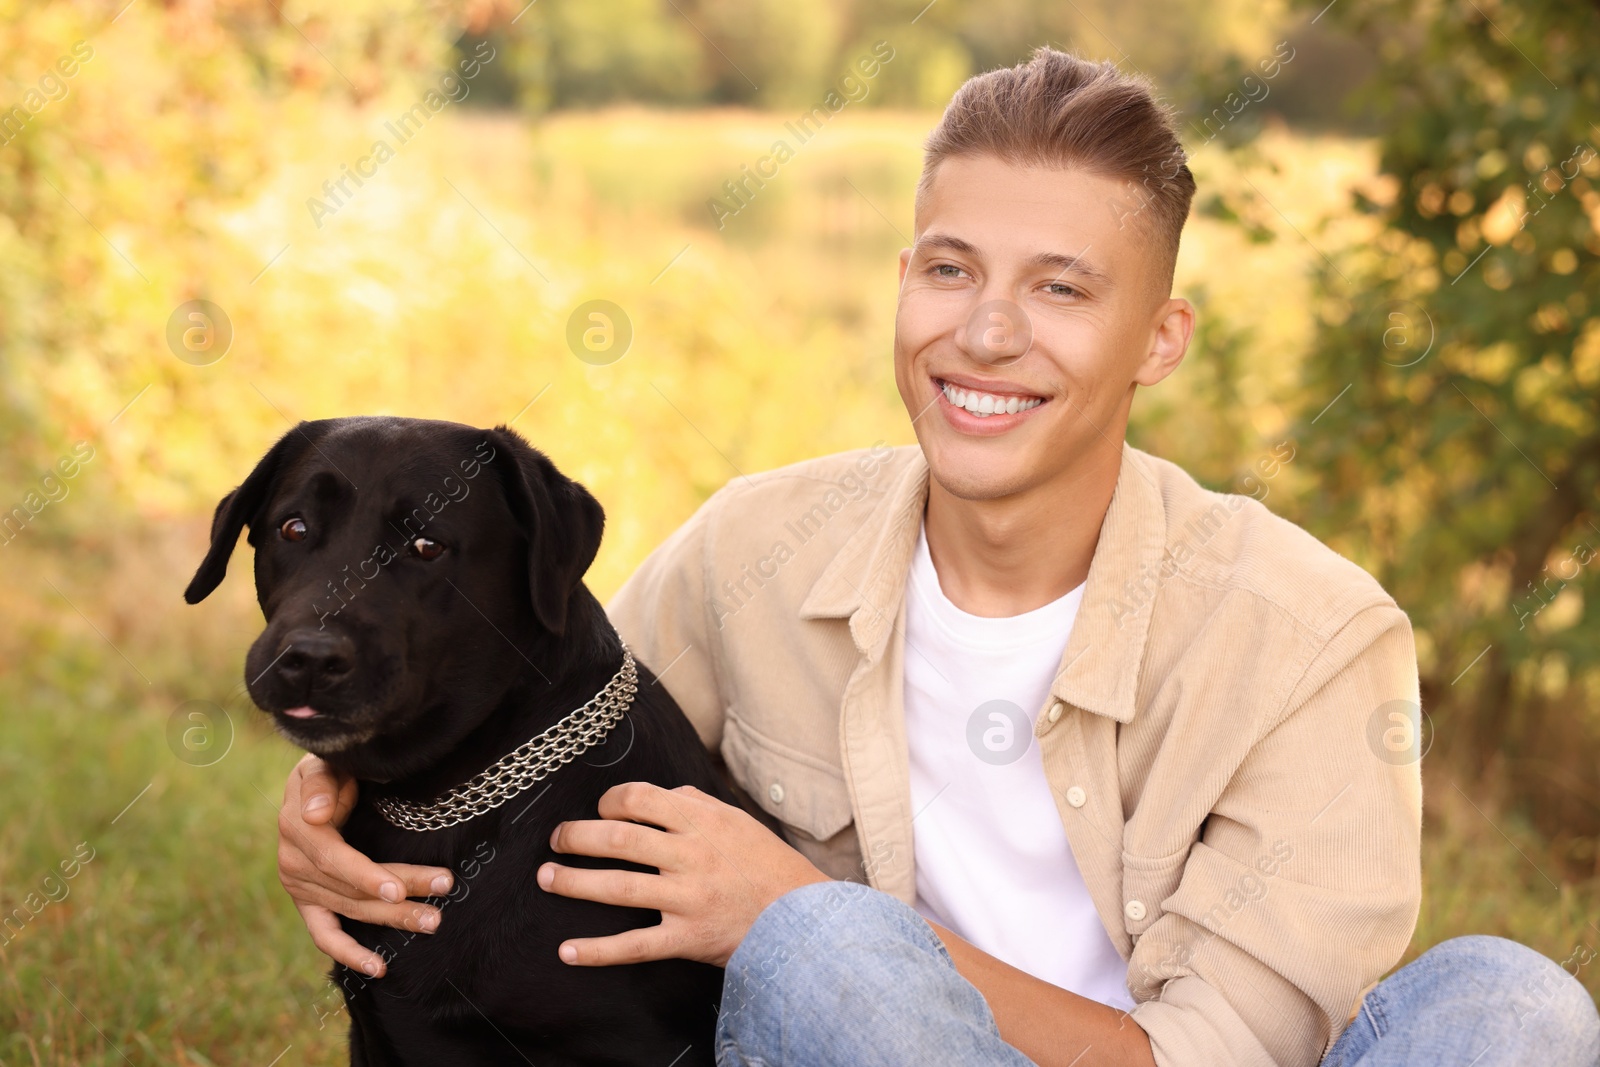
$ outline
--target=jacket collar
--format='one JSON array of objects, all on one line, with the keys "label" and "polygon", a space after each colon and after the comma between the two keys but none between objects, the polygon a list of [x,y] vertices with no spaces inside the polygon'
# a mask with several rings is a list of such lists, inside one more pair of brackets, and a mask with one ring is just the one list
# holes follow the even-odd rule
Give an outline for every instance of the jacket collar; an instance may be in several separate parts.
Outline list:
[{"label": "jacket collar", "polygon": [[[1126,724],[1133,719],[1139,673],[1162,569],[1167,521],[1156,468],[1149,456],[1124,442],[1117,484],[1102,526],[1073,629],[1050,693],[1055,699]],[[814,583],[800,608],[801,619],[847,618],[856,649],[874,663],[882,656],[898,620],[927,497],[929,470],[920,448],[910,446],[911,458],[888,488],[883,502],[846,542]]]}]

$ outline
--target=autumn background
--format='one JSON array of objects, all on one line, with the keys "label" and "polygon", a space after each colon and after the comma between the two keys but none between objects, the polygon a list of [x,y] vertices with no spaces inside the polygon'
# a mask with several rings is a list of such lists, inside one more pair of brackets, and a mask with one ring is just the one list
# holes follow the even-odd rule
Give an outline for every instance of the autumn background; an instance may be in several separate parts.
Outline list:
[{"label": "autumn background", "polygon": [[[274,877],[275,808],[296,751],[272,735],[242,695],[241,658],[260,626],[244,547],[220,593],[196,609],[181,603],[216,501],[295,420],[377,412],[515,426],[595,491],[609,512],[607,541],[588,581],[602,597],[726,479],[829,451],[914,440],[890,373],[897,251],[907,244],[921,141],[961,79],[1050,43],[1151,75],[1178,110],[1200,188],[1176,282],[1201,311],[1199,335],[1180,373],[1136,400],[1133,443],[1179,462],[1212,488],[1253,493],[1377,575],[1414,619],[1424,680],[1427,890],[1412,954],[1454,934],[1488,931],[1532,944],[1600,992],[1600,501],[1600,8],[1551,0],[1172,0],[610,1],[0,0],[0,746],[0,1064],[336,1063],[344,1029],[318,956]],[[585,348],[573,312],[596,299],[616,305],[633,336],[620,359]],[[795,149],[768,181],[737,200],[727,190],[782,137]],[[872,77],[843,82],[880,41],[893,52]],[[802,145],[785,126],[821,105],[828,117]],[[1266,478],[1261,462],[1288,441],[1295,457]]]}]

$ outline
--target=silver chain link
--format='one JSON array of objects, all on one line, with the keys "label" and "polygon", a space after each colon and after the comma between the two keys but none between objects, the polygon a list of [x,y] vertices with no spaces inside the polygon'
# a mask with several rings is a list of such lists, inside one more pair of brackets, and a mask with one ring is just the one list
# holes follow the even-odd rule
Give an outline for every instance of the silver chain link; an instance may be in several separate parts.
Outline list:
[{"label": "silver chain link", "polygon": [[594,698],[509,754],[476,777],[429,802],[410,802],[388,797],[377,797],[373,803],[380,814],[391,824],[404,829],[424,831],[454,826],[497,808],[605,739],[610,730],[620,721],[637,692],[637,668],[630,650],[622,643],[623,661],[619,670]]}]

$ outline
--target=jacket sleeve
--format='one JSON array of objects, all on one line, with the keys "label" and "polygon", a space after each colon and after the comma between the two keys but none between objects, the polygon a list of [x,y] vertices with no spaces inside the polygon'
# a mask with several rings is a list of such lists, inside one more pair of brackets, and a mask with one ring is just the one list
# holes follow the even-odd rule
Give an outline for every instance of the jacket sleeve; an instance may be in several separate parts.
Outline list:
[{"label": "jacket sleeve", "polygon": [[717,753],[722,741],[725,707],[714,658],[716,630],[711,621],[708,584],[710,535],[725,489],[713,494],[685,524],[652,551],[606,605],[607,615],[640,661],[652,670],[686,714],[710,752]]},{"label": "jacket sleeve", "polygon": [[1399,961],[1412,936],[1420,904],[1420,699],[1412,628],[1406,615],[1391,602],[1364,607],[1307,656],[1306,670],[1290,677],[1286,696],[1224,788],[1184,864],[1177,888],[1163,903],[1164,913],[1137,940],[1130,959],[1128,984],[1138,1002],[1130,1015],[1147,1032],[1159,1067],[1221,1067],[1227,1065],[1314,1067],[1346,1025],[1361,994]]}]

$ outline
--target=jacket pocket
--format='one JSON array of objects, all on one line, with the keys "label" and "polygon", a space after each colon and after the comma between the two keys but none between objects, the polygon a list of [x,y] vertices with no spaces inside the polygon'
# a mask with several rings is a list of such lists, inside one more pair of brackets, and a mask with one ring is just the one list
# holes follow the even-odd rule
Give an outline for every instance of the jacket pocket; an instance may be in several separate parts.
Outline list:
[{"label": "jacket pocket", "polygon": [[761,734],[738,719],[730,710],[726,720],[721,752],[732,776],[761,808],[789,828],[817,841],[827,841],[853,822],[847,786],[841,769]]},{"label": "jacket pocket", "polygon": [[1124,851],[1122,855],[1123,875],[1123,920],[1126,931],[1136,941],[1164,912],[1163,903],[1173,895],[1179,885],[1192,845],[1186,845],[1181,849],[1167,856],[1154,858],[1135,855]]}]

